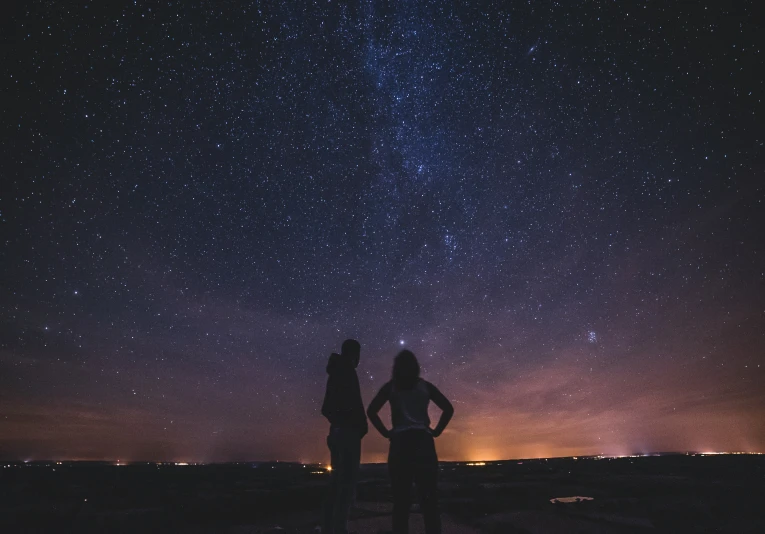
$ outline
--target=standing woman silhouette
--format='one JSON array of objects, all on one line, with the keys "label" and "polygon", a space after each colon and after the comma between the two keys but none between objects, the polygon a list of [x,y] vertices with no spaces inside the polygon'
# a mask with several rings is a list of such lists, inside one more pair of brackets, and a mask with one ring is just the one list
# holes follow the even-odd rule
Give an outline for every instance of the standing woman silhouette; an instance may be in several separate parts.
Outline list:
[{"label": "standing woman silhouette", "polygon": [[[407,534],[412,483],[416,484],[421,500],[421,505],[427,534],[441,534],[441,523],[437,491],[438,461],[433,438],[440,436],[454,414],[453,406],[435,386],[420,378],[420,367],[414,354],[408,350],[403,350],[395,358],[391,380],[384,385],[369,405],[367,412],[370,422],[382,435],[390,440],[388,465],[393,497],[393,534]],[[435,428],[431,429],[427,406],[431,400],[443,411]],[[379,417],[379,412],[386,402],[390,402],[393,428],[389,431]]]}]

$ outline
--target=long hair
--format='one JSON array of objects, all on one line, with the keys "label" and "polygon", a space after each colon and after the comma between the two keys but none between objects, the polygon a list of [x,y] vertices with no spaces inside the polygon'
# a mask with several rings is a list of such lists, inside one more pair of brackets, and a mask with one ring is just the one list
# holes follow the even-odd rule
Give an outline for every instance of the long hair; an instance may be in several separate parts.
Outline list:
[{"label": "long hair", "polygon": [[394,385],[397,389],[412,389],[416,384],[420,375],[420,366],[414,354],[408,350],[402,350],[395,358],[393,367],[392,378]]}]

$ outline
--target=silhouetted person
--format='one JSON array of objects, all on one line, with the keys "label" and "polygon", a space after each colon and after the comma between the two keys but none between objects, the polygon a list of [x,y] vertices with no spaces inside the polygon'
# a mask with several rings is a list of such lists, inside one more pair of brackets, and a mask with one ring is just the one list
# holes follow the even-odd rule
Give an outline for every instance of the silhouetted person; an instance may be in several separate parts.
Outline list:
[{"label": "silhouetted person", "polygon": [[[454,414],[453,406],[435,386],[419,377],[420,367],[414,354],[408,350],[403,350],[395,357],[392,380],[384,385],[369,405],[367,412],[370,421],[383,436],[390,439],[388,465],[393,497],[393,534],[407,534],[412,483],[415,483],[420,494],[421,504],[427,534],[441,534],[441,523],[437,492],[438,460],[433,437],[439,437]],[[431,400],[443,411],[435,429],[430,428],[428,405]],[[388,431],[378,414],[385,403],[390,401],[393,428]]]},{"label": "silhouetted person", "polygon": [[356,370],[360,357],[360,344],[357,340],[349,339],[343,342],[340,354],[332,353],[327,366],[328,379],[321,413],[330,421],[330,430],[327,440],[331,455],[330,483],[324,507],[323,534],[346,534],[348,517],[355,493],[355,487],[359,470],[362,437],[368,432],[368,428]]}]

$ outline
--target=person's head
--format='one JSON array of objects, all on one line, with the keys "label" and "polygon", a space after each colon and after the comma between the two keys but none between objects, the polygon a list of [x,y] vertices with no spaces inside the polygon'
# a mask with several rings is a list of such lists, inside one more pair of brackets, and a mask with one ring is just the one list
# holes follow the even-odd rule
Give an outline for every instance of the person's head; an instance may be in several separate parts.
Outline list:
[{"label": "person's head", "polygon": [[393,368],[392,378],[395,386],[399,389],[410,389],[415,386],[420,375],[420,367],[414,354],[408,350],[402,350],[395,358]]},{"label": "person's head", "polygon": [[348,339],[343,342],[341,349],[341,354],[344,356],[349,357],[352,362],[354,367],[358,366],[360,358],[360,343],[353,339]]}]

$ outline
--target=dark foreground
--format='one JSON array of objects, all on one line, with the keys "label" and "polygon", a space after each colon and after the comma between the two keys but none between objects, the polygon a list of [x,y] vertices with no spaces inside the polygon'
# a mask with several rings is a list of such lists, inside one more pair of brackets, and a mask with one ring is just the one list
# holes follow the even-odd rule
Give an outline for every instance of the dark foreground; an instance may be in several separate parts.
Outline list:
[{"label": "dark foreground", "polygon": [[[765,456],[672,456],[610,459],[572,459],[505,461],[484,465],[442,464],[441,487],[445,532],[532,533],[570,533],[719,532],[740,534],[765,532]],[[140,464],[118,466],[103,464],[6,464],[0,471],[0,532],[113,533],[207,533],[314,532],[327,475],[321,468],[291,464],[238,464],[195,466]],[[378,532],[389,524],[389,494],[385,466],[369,465],[363,468],[352,528],[361,534]],[[552,503],[554,497],[591,496],[592,502]],[[413,533],[421,530],[421,517],[415,513],[412,519]]]}]

